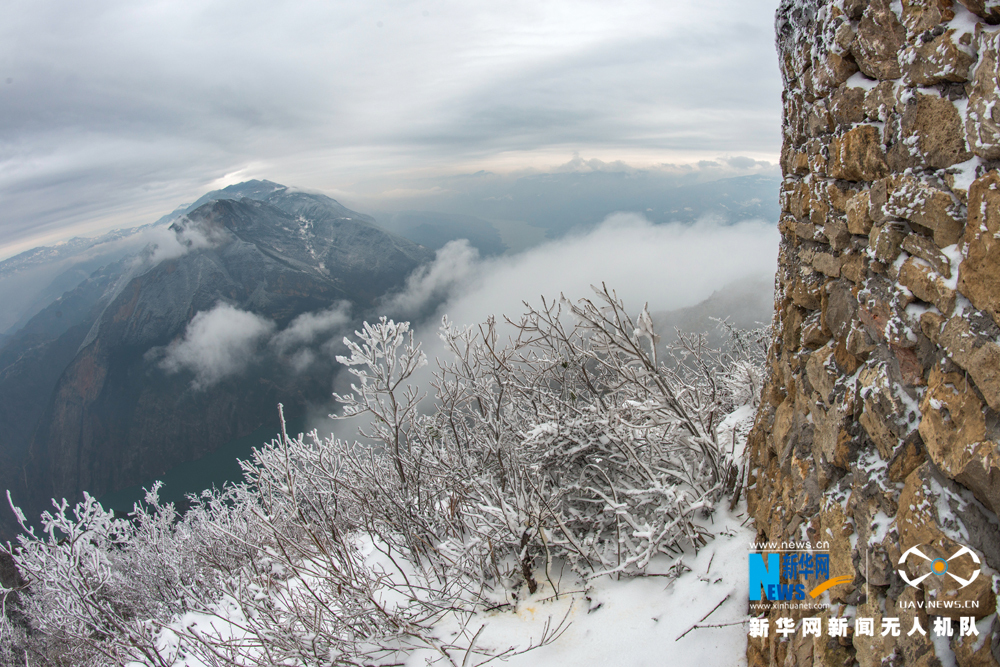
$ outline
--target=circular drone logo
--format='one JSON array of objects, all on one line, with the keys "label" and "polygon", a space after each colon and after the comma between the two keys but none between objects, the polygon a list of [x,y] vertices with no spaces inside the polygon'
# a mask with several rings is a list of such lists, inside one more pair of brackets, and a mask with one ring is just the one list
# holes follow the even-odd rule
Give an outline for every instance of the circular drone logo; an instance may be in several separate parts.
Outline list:
[{"label": "circular drone logo", "polygon": [[[980,575],[980,560],[976,553],[964,545],[947,559],[939,558],[931,558],[919,550],[919,544],[903,553],[898,563],[900,567],[898,574],[908,584],[917,588],[924,580],[933,575],[940,577],[947,575],[959,582],[960,588],[964,588],[972,583]],[[929,561],[929,571],[912,579],[907,574],[902,567],[911,556]],[[951,563],[968,555],[975,568],[967,580],[951,571]],[[918,568],[921,567],[918,560]]]}]

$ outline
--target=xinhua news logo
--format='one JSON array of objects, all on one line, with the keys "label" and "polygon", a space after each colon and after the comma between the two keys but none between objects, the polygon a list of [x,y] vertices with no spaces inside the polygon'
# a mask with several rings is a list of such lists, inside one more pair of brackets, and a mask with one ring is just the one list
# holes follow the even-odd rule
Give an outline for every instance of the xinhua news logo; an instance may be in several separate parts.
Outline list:
[{"label": "xinhua news logo", "polygon": [[830,588],[841,584],[850,583],[854,575],[830,576],[830,555],[828,551],[804,549],[794,551],[760,552],[748,554],[749,582],[749,600],[761,602],[765,601],[772,602],[806,601],[807,597],[814,599]]}]

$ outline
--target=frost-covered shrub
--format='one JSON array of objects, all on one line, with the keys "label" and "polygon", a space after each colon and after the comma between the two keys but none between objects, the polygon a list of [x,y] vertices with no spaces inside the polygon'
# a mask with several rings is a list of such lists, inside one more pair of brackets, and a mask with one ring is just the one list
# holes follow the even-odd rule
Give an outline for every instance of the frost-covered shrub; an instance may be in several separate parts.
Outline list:
[{"label": "frost-covered shrub", "polygon": [[[173,506],[158,502],[159,483],[147,493],[145,506],[137,506],[129,520],[116,517],[88,495],[72,509],[65,500],[55,504],[55,510],[41,515],[44,536],[36,536],[33,528],[27,528],[24,515],[15,509],[25,531],[19,538],[19,547],[12,552],[19,569],[30,585],[21,598],[24,611],[41,634],[57,643],[37,658],[78,665],[101,664],[138,658],[154,665],[167,664],[158,658],[155,645],[156,623],[193,609],[201,609],[217,598],[221,572],[197,553],[195,546],[205,514],[198,504],[186,520],[179,521]],[[213,524],[220,518],[212,515]]]},{"label": "frost-covered shrub", "polygon": [[[405,382],[424,359],[404,326],[384,321],[358,332],[359,342],[346,341],[352,356],[340,359],[359,379],[351,396],[341,397],[348,415],[368,413],[374,426],[365,435],[382,443],[385,456],[341,454],[338,480],[350,488],[356,522],[437,569],[446,581],[452,572],[511,589],[524,582],[533,592],[539,564],[547,571],[554,559],[566,561],[587,577],[606,572],[640,573],[657,554],[678,554],[686,546],[703,544],[709,536],[693,520],[697,513],[710,512],[736,473],[716,430],[736,401],[753,401],[760,385],[756,365],[763,359],[763,339],[732,331],[733,344],[726,352],[707,350],[702,337],[681,336],[667,350],[668,359],[658,359],[657,337],[646,309],[633,322],[616,296],[604,288],[593,301],[544,303],[510,324],[515,335],[502,343],[496,321],[457,330],[445,320],[441,335],[453,359],[440,362],[435,378],[436,408],[430,416],[418,411],[422,394]],[[332,442],[314,451],[346,451]]]},{"label": "frost-covered shrub", "polygon": [[[712,538],[696,517],[708,513],[739,484],[738,469],[719,434],[720,421],[737,406],[758,401],[765,335],[730,330],[731,344],[725,351],[707,349],[703,337],[683,336],[663,348],[645,308],[634,321],[615,294],[604,288],[594,300],[546,302],[516,320],[457,329],[445,319],[440,333],[449,357],[438,361],[430,387],[412,386],[426,360],[406,323],[366,323],[339,360],[356,378],[350,394],[334,396],[345,406],[341,417],[365,417],[364,444],[312,433],[291,438],[286,432],[244,462],[245,484],[202,494],[182,518],[156,498],[157,486],[127,520],[114,517],[89,497],[72,509],[64,502],[42,518],[43,537],[26,530],[12,554],[29,584],[20,596],[35,633],[16,638],[34,654],[32,664],[121,664],[172,665],[187,655],[207,665],[346,665],[394,662],[414,648],[430,648],[451,664],[477,664],[497,655],[478,648],[469,622],[476,612],[552,585],[554,567],[568,565],[582,576],[642,574],[658,554],[677,555]],[[448,640],[437,629],[444,618],[459,632]],[[533,647],[553,640],[560,628],[548,627]],[[11,649],[13,633],[0,643]]]}]

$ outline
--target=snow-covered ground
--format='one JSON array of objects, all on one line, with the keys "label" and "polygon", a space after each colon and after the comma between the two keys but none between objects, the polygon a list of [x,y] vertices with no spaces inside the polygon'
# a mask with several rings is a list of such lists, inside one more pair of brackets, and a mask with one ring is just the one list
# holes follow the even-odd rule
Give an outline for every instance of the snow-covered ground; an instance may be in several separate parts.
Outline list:
[{"label": "snow-covered ground", "polygon": [[[512,652],[490,663],[520,667],[549,667],[553,665],[612,665],[616,667],[734,665],[745,665],[748,578],[747,549],[754,536],[742,507],[731,513],[724,507],[707,521],[718,536],[698,552],[690,551],[676,560],[662,559],[648,569],[652,576],[616,579],[608,574],[584,583],[574,575],[553,572],[552,579],[561,592],[557,597],[551,585],[541,578],[538,592],[514,605],[478,614],[465,628],[466,637],[482,630],[474,646],[492,655]],[[222,602],[215,617],[189,613],[178,619],[175,625],[226,638],[238,638],[243,634],[223,619],[240,626],[240,613],[236,606]],[[409,667],[447,663],[441,655],[429,649],[412,652],[404,663]],[[162,655],[169,655],[176,649],[176,637],[169,631],[160,635]],[[209,667],[206,663],[189,655],[176,660],[175,667]],[[440,626],[439,638],[449,640],[458,632],[446,619]],[[517,652],[537,643],[545,633],[559,636],[548,644],[525,652]],[[668,571],[674,565],[684,572],[675,578],[654,575]],[[471,655],[469,665],[483,664],[489,656]],[[461,665],[464,655],[451,656]],[[143,667],[140,662],[126,667]]]},{"label": "snow-covered ground", "polygon": [[[472,633],[485,623],[486,627],[476,645],[500,651],[509,646],[522,646],[541,637],[547,621],[554,628],[566,617],[566,629],[554,642],[502,661],[512,667],[550,667],[554,665],[583,665],[629,667],[657,666],[696,667],[707,665],[745,665],[748,575],[747,546],[755,538],[752,529],[742,525],[747,516],[740,512],[719,511],[711,526],[719,535],[698,553],[685,554],[681,559],[690,570],[675,579],[656,577],[614,579],[606,576],[591,581],[589,591],[562,595],[553,600],[553,591],[546,583],[535,595],[512,608],[483,614],[469,625]],[[413,654],[405,664],[409,667],[422,666],[439,657],[423,651]],[[649,572],[665,571],[672,563],[665,560],[661,569],[650,567]]]},{"label": "snow-covered ground", "polygon": [[[453,617],[446,616],[435,628],[437,637],[447,643],[466,646],[475,634],[475,650],[466,664],[470,666],[488,663],[522,667],[561,665],[584,665],[700,667],[704,665],[745,665],[748,579],[747,554],[755,535],[746,514],[745,501],[731,512],[724,498],[712,515],[700,521],[716,537],[697,552],[691,548],[676,559],[660,557],[649,565],[645,578],[604,575],[585,582],[566,568],[554,567],[549,578],[538,573],[539,588],[533,596],[477,614],[462,629]],[[243,619],[237,606],[223,599],[214,617],[190,612],[175,620],[174,626],[238,641],[244,634],[238,629]],[[738,409],[719,425],[720,440],[733,443],[735,458],[740,461],[755,411],[748,405]],[[408,667],[449,663],[433,649],[419,649],[389,662],[403,659]],[[391,572],[392,564],[363,539],[360,545],[368,563]],[[162,655],[176,654],[177,637],[168,629],[159,636]],[[189,655],[177,658],[173,667],[209,667],[206,663]],[[529,651],[544,635],[555,639]],[[463,664],[465,655],[451,653],[454,664]],[[126,667],[142,667],[139,662]]]},{"label": "snow-covered ground", "polygon": [[[556,596],[551,585],[542,580],[536,594],[514,605],[478,614],[465,628],[468,635],[483,629],[474,646],[496,656],[511,648],[514,653],[498,660],[509,667],[529,667],[559,665],[612,665],[621,667],[745,665],[747,606],[747,549],[754,536],[741,509],[731,513],[724,507],[709,522],[717,537],[697,553],[691,552],[680,557],[683,573],[676,578],[653,576],[634,578],[602,576],[585,584],[573,575],[553,573],[553,580],[562,593]],[[187,613],[176,624],[233,639],[242,633],[219,618],[228,616],[239,626],[239,612],[234,605],[221,604],[216,617]],[[404,663],[409,667],[447,663],[432,650],[417,650]],[[536,643],[547,632],[561,631],[556,640],[521,654],[516,652]],[[189,656],[176,660],[175,667],[208,667],[204,662]],[[666,572],[679,561],[663,559],[648,569],[650,573]],[[176,641],[170,632],[161,638],[163,653],[169,656]],[[457,631],[444,622],[439,633],[443,640]],[[477,654],[468,664],[482,664],[486,658]],[[139,662],[127,667],[142,667]]]}]

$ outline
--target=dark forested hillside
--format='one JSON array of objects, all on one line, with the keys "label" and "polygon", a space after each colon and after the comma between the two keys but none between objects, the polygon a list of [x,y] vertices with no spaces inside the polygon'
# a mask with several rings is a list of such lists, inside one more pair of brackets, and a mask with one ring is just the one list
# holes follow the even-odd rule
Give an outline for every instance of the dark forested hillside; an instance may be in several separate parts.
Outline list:
[{"label": "dark forested hillside", "polygon": [[[163,242],[100,270],[32,318],[0,351],[0,483],[34,517],[55,497],[75,498],[84,491],[97,495],[159,475],[179,463],[199,458],[224,442],[256,430],[282,401],[293,411],[329,396],[332,359],[295,348],[311,334],[300,326],[288,334],[289,324],[305,313],[334,313],[311,324],[312,330],[345,320],[400,283],[413,269],[434,256],[428,249],[376,227],[371,219],[321,195],[293,192],[270,182],[252,182],[219,195],[250,194],[264,199],[213,197],[173,223]],[[13,519],[5,513],[0,528],[9,535]]]}]

